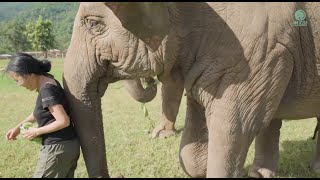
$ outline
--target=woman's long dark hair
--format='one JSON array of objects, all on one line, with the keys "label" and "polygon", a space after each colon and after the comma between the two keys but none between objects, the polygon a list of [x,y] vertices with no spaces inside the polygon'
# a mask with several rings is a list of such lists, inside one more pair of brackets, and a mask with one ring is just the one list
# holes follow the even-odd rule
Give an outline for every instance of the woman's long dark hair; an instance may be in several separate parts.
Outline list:
[{"label": "woman's long dark hair", "polygon": [[55,78],[54,77],[53,75],[48,73],[51,69],[51,62],[47,60],[38,60],[31,56],[31,55],[24,53],[18,53],[17,55],[13,55],[10,59],[10,60],[5,70],[6,73],[10,72],[9,71],[17,73],[22,76],[24,76],[32,74],[43,75],[51,78]]}]

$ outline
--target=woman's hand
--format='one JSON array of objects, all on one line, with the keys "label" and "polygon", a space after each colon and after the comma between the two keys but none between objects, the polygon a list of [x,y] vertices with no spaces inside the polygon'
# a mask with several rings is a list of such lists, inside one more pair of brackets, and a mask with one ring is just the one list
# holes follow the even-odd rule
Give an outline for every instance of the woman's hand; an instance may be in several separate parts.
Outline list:
[{"label": "woman's hand", "polygon": [[6,139],[12,141],[12,140],[16,140],[16,138],[20,133],[20,128],[18,127],[17,127],[10,129],[6,134]]},{"label": "woman's hand", "polygon": [[35,138],[40,135],[38,132],[38,128],[31,128],[27,130],[22,133],[24,138],[26,138],[30,140],[34,139]]}]

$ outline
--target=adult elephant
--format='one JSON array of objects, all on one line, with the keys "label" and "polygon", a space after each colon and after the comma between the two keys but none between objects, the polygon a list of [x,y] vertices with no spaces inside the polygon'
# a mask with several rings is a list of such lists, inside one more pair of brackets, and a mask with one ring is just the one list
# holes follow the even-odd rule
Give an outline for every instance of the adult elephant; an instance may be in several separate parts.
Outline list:
[{"label": "adult elephant", "polygon": [[[105,3],[81,3],[75,19],[73,32],[64,67],[64,86],[72,107],[72,114],[79,137],[89,177],[109,177],[107,168],[101,109],[101,99],[109,83],[121,80],[156,76],[164,85],[168,79],[177,79],[176,87],[186,89],[187,103],[186,120],[180,147],[180,162],[185,172],[193,177],[240,177],[249,147],[256,136],[255,159],[249,174],[267,177],[275,175],[279,153],[279,140],[281,119],[298,119],[319,116],[320,94],[319,62],[320,40],[317,24],[320,20],[319,3],[204,3],[129,3],[109,2]],[[294,26],[303,24],[307,26]]]}]

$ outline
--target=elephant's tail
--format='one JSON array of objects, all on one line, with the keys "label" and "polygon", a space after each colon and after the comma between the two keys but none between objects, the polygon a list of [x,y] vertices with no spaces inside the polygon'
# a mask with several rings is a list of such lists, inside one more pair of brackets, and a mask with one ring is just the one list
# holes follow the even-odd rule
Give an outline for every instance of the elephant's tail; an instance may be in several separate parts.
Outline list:
[{"label": "elephant's tail", "polygon": [[317,123],[316,127],[314,131],[314,134],[312,140],[314,140],[316,136],[318,131],[319,121],[320,119],[317,118]]}]

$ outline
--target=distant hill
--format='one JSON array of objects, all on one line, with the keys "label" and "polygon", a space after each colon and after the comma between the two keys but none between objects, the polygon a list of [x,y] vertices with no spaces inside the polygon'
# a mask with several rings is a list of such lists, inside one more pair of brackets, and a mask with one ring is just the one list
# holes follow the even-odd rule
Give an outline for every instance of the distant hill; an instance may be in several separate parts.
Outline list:
[{"label": "distant hill", "polygon": [[56,40],[59,45],[58,49],[65,49],[68,47],[72,32],[74,18],[77,12],[79,6],[79,2],[0,2],[0,24],[5,23],[15,18],[19,19],[22,22],[31,22],[29,21],[35,22],[40,14],[44,18],[49,20],[53,23],[54,33],[56,36]]},{"label": "distant hill", "polygon": [[0,22],[5,21],[11,19],[11,18],[16,16],[21,12],[22,12],[27,9],[31,8],[37,3],[35,2],[0,2]]}]

